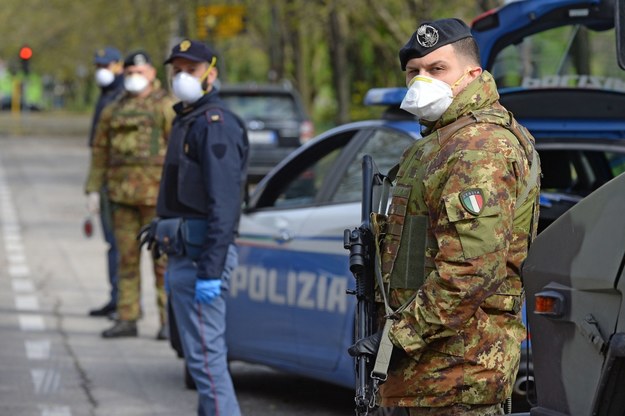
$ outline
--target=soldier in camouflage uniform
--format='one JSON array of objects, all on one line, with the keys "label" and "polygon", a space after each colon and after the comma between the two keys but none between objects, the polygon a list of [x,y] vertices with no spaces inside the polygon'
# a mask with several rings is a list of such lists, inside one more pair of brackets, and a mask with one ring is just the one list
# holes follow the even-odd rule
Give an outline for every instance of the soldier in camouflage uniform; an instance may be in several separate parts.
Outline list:
[{"label": "soldier in camouflage uniform", "polygon": [[[501,405],[511,394],[520,359],[520,344],[525,335],[520,313],[524,295],[519,270],[537,226],[540,167],[532,136],[498,102],[499,95],[492,76],[480,67],[477,47],[468,27],[457,18],[422,23],[400,52],[400,61],[410,87],[401,107],[416,115],[425,128],[424,137],[403,153],[390,206],[381,228],[381,271],[390,307],[394,310],[388,337],[392,343],[393,351],[387,381],[380,387],[381,405],[406,408],[409,415],[485,415],[504,414]],[[352,356],[376,351],[381,337],[379,333],[354,344],[350,349]]]},{"label": "soldier in camouflage uniform", "polygon": [[[119,298],[117,306],[118,320],[112,328],[106,330],[101,334],[105,338],[128,336],[137,336],[136,322],[141,315],[140,296],[140,260],[141,254],[136,238],[142,226],[149,223],[154,216],[163,162],[171,125],[175,114],[173,110],[174,101],[160,85],[150,59],[144,51],[138,51],[127,56],[124,62],[124,85],[126,92],[117,100],[103,110],[93,144],[91,167],[85,189],[87,193],[95,192],[106,185],[113,210],[113,227],[120,254],[119,275]],[[164,288],[165,257],[154,261],[154,270],[156,279],[157,301],[161,326],[156,339],[166,339],[166,296]]]}]

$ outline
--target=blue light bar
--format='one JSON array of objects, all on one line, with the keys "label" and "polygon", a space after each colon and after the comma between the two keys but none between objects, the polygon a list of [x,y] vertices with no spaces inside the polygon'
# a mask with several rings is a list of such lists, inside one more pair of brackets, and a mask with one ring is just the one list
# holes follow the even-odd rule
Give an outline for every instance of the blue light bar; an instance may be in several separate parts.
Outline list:
[{"label": "blue light bar", "polygon": [[400,105],[408,89],[404,87],[398,87],[396,88],[374,88],[369,90],[366,94],[364,100],[364,104],[368,106],[377,105],[383,105],[387,106],[392,105]]}]

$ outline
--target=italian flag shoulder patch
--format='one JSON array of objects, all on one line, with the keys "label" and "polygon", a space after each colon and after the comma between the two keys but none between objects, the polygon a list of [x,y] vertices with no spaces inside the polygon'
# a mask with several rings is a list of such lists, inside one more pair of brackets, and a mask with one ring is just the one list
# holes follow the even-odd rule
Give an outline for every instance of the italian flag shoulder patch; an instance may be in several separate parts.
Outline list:
[{"label": "italian flag shoulder patch", "polygon": [[459,198],[463,208],[471,214],[475,216],[479,215],[483,208],[484,200],[482,190],[478,188],[468,189],[463,191],[459,194]]}]

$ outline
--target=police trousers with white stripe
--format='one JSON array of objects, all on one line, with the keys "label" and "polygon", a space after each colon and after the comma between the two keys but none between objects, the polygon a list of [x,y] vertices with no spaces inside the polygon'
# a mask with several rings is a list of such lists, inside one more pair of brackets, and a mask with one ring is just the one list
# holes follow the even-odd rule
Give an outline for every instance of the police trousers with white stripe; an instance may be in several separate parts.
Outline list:
[{"label": "police trousers with white stripe", "polygon": [[166,278],[170,293],[169,298],[178,328],[186,365],[196,385],[199,397],[198,416],[239,416],[240,411],[227,363],[227,349],[225,337],[225,320],[226,306],[225,299],[227,294],[231,272],[236,268],[238,260],[236,246],[230,245],[222,278],[221,295],[208,304],[200,304],[194,301],[197,268],[194,262],[185,256],[169,256]]}]

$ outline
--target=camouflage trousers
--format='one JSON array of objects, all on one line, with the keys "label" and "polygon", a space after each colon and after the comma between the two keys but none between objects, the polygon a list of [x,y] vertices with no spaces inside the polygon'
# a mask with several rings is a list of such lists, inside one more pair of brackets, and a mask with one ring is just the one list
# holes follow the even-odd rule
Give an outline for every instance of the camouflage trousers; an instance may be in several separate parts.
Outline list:
[{"label": "camouflage trousers", "polygon": [[[137,239],[137,235],[143,225],[148,224],[156,215],[154,206],[136,206],[113,203],[113,222],[115,238],[119,254],[119,271],[117,312],[120,320],[134,321],[140,318],[141,312],[141,280],[140,267],[141,253]],[[156,295],[159,317],[161,325],[166,324],[166,294],[164,288],[164,274],[166,267],[166,257],[162,256],[157,261],[152,259],[155,277]]]},{"label": "camouflage trousers", "polygon": [[499,404],[493,405],[470,405],[459,404],[455,405],[437,408],[432,407],[428,408],[406,408],[407,412],[407,415],[412,416],[487,416],[504,415],[503,407]]}]

